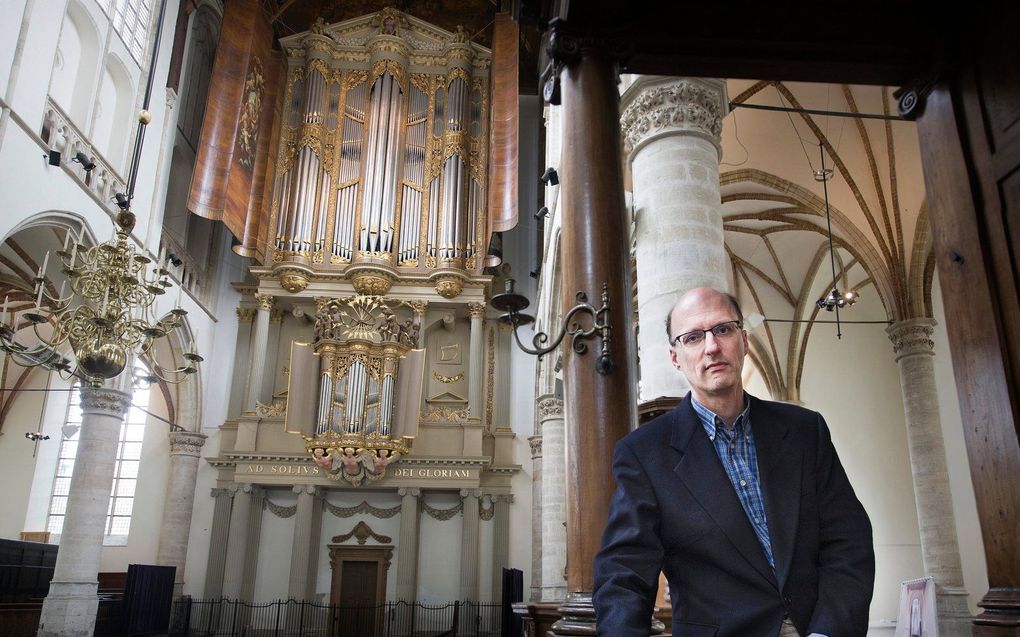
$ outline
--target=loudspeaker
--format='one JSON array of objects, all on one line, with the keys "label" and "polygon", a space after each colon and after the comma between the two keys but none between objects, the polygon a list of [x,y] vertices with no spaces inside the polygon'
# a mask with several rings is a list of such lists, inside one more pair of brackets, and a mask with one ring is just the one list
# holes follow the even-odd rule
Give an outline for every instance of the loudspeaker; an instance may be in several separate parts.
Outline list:
[{"label": "loudspeaker", "polygon": [[61,162],[61,152],[54,150],[49,150],[48,153],[48,164],[52,166],[60,166]]}]

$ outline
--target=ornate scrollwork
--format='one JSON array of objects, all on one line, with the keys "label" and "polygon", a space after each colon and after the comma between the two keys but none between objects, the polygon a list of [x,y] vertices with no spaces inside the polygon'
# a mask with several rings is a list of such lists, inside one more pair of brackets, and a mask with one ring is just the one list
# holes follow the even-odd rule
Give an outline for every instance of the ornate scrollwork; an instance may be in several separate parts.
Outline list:
[{"label": "ornate scrollwork", "polygon": [[462,512],[464,507],[463,500],[459,501],[456,505],[448,509],[437,509],[427,504],[422,497],[421,502],[422,510],[431,517],[440,521],[445,521],[450,519]]},{"label": "ornate scrollwork", "polygon": [[363,501],[359,504],[351,507],[339,507],[334,505],[323,499],[322,504],[332,515],[342,518],[348,518],[360,514],[367,514],[382,519],[391,518],[400,513],[401,509],[400,505],[390,508],[381,508],[370,505],[367,501]]},{"label": "ornate scrollwork", "polygon": [[364,545],[369,537],[382,544],[388,544],[392,542],[391,537],[378,534],[371,529],[364,521],[359,521],[351,531],[345,534],[332,537],[332,543],[342,543],[354,537],[360,545]]},{"label": "ornate scrollwork", "polygon": [[449,384],[458,382],[464,379],[465,375],[463,371],[453,376],[448,376],[442,375],[434,371],[432,372],[433,378],[442,383]]}]

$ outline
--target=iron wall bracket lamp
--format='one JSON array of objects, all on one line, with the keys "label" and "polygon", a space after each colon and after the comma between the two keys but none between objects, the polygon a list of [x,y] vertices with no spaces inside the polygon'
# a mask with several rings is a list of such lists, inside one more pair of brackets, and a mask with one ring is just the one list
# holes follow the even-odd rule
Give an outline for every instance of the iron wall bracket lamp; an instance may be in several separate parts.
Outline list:
[{"label": "iron wall bracket lamp", "polygon": [[[490,300],[490,304],[494,309],[505,313],[497,320],[511,326],[517,343],[522,351],[540,357],[557,349],[567,336],[571,336],[571,347],[577,354],[585,354],[588,350],[587,340],[598,337],[600,341],[600,349],[596,364],[596,371],[601,375],[610,375],[615,366],[611,350],[611,331],[608,319],[610,308],[610,303],[607,284],[603,284],[601,297],[602,305],[598,309],[589,303],[586,293],[578,291],[576,295],[577,304],[569,309],[564,316],[562,326],[550,344],[550,335],[544,332],[538,332],[533,337],[531,347],[526,346],[520,338],[518,327],[535,322],[534,317],[521,312],[531,304],[527,298],[514,291],[515,279],[507,279],[504,292],[496,295]],[[590,327],[584,327],[577,319],[584,315],[592,317]]]}]

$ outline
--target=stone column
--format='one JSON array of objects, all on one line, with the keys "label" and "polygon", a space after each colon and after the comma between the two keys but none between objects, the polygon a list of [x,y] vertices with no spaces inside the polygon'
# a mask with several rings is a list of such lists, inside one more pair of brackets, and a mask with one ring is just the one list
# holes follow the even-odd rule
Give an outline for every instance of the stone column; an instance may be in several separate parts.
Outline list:
[{"label": "stone column", "polygon": [[180,595],[183,588],[185,567],[193,509],[199,457],[207,436],[201,433],[188,431],[173,431],[169,433],[170,445],[170,468],[157,554],[157,565],[176,567],[174,591],[175,597]]},{"label": "stone column", "polygon": [[971,635],[971,621],[963,579],[940,417],[934,369],[934,342],[932,338],[936,321],[928,317],[898,321],[887,328],[899,369],[912,474],[920,533],[922,555],[925,573],[935,579],[939,632],[940,637],[961,637]]},{"label": "stone column", "polygon": [[311,580],[310,566],[313,546],[312,539],[314,526],[318,521],[316,514],[316,487],[312,485],[298,485],[293,487],[293,491],[298,494],[295,517],[290,567],[290,575],[288,591],[289,598],[301,601],[307,600],[313,592],[308,588]]},{"label": "stone column", "polygon": [[131,404],[131,394],[109,388],[100,388],[84,385],[80,388],[82,419],[77,455],[73,469],[61,539],[53,576],[42,608],[38,635],[43,636],[57,636],[90,637],[93,633],[98,605],[97,589],[100,558],[115,468],[121,424]]},{"label": "stone column", "polygon": [[472,418],[481,418],[483,407],[482,399],[483,377],[484,340],[483,329],[485,310],[485,303],[468,303],[471,320],[470,325],[469,358],[468,373],[469,383],[468,399],[469,413]]},{"label": "stone column", "polygon": [[543,511],[542,518],[542,584],[541,601],[562,601],[566,595],[566,583],[564,575],[566,564],[566,529],[565,525],[566,495],[566,459],[563,402],[561,398],[546,396],[538,401],[538,414],[543,434],[543,447],[542,470],[543,479],[542,492]]},{"label": "stone column", "polygon": [[464,601],[479,601],[478,582],[479,530],[479,509],[481,493],[479,490],[461,490],[460,494],[463,499],[462,538],[460,585],[459,600]]},{"label": "stone column", "polygon": [[416,348],[421,348],[424,337],[424,326],[425,316],[428,306],[428,300],[417,300],[409,302],[414,315],[413,319],[415,325],[419,326],[418,335],[418,340],[412,345]]},{"label": "stone column", "polygon": [[[274,391],[276,387],[277,373],[279,368],[280,342],[280,335],[285,312],[282,308],[274,306],[270,312],[270,322],[267,334],[266,361],[262,387],[259,394],[265,404],[272,404]],[[284,355],[289,355],[289,350]]]},{"label": "stone column", "polygon": [[397,492],[401,496],[400,529],[398,550],[399,558],[397,566],[396,597],[398,601],[414,601],[416,597],[419,539],[420,503],[419,498],[421,493],[419,488],[400,487]]},{"label": "stone column", "polygon": [[226,550],[226,561],[223,580],[223,594],[224,598],[251,601],[259,545],[264,494],[260,487],[248,484],[242,485],[235,484],[230,487],[235,492],[233,500]]},{"label": "stone column", "polygon": [[233,376],[230,390],[228,412],[232,418],[246,409],[244,402],[247,396],[247,370],[246,366],[250,358],[253,321],[256,312],[254,308],[246,307],[237,307],[236,312],[238,319],[238,326],[233,363]]},{"label": "stone column", "polygon": [[632,171],[636,227],[635,233],[639,316],[646,328],[638,334],[642,402],[662,396],[683,396],[688,384],[670,363],[663,322],[676,299],[686,291],[703,285],[728,290],[719,183],[722,119],[728,110],[725,80],[650,76],[637,76],[623,94],[621,126]]},{"label": "stone column", "polygon": [[270,295],[256,294],[255,296],[258,306],[252,335],[250,364],[247,391],[242,411],[250,411],[255,409],[256,401],[265,402],[265,398],[262,394],[267,357],[270,321],[274,298]]},{"label": "stone column", "polygon": [[528,438],[531,451],[532,467],[532,509],[531,513],[532,521],[532,552],[531,589],[529,600],[533,602],[541,600],[542,584],[542,567],[543,561],[542,542],[543,508],[542,492],[543,484],[542,461],[542,436],[540,433]]},{"label": "stone column", "polygon": [[509,507],[514,498],[510,493],[492,496],[494,509],[493,520],[494,527],[493,540],[493,564],[491,597],[493,602],[501,601],[502,569],[509,566]]},{"label": "stone column", "polygon": [[229,524],[232,506],[232,501],[236,491],[228,488],[213,488],[210,495],[215,499],[213,517],[211,528],[209,553],[204,591],[205,599],[219,599],[223,594],[223,587],[226,559],[226,553],[223,549],[227,545],[229,532]]}]

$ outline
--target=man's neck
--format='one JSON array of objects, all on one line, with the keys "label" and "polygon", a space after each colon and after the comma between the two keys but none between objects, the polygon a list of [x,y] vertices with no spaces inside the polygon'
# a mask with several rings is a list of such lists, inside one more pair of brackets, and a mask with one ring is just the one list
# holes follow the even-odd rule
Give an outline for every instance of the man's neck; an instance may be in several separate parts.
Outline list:
[{"label": "man's neck", "polygon": [[744,408],[744,393],[742,388],[737,388],[735,391],[722,394],[705,395],[700,392],[692,391],[693,397],[700,403],[721,418],[727,428],[732,428],[735,421]]}]

